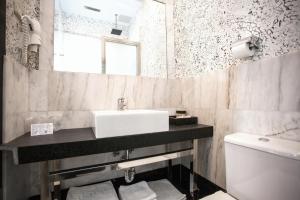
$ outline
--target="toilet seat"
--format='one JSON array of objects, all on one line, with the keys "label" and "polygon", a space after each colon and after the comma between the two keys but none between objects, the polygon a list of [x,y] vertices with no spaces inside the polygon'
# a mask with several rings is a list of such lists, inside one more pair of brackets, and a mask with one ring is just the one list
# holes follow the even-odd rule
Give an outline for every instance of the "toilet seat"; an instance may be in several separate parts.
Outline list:
[{"label": "toilet seat", "polygon": [[219,191],[213,194],[200,199],[201,200],[237,200],[228,194],[221,191]]}]

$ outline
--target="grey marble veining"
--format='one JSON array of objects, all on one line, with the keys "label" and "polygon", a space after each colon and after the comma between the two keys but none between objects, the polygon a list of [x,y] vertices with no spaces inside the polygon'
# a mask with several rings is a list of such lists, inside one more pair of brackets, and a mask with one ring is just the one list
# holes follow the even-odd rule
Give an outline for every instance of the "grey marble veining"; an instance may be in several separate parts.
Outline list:
[{"label": "grey marble veining", "polygon": [[230,104],[230,108],[235,109],[265,110],[277,110],[279,106],[279,98],[280,76],[282,66],[281,65],[281,60],[278,58],[269,58],[263,60],[251,63],[241,65],[232,69],[234,72],[232,83],[232,96]]},{"label": "grey marble veining", "polygon": [[4,58],[4,72],[3,70],[4,77],[3,84],[4,88],[3,93],[4,97],[3,104],[3,137],[3,141],[7,142],[19,136],[24,134],[24,127],[25,121],[24,119],[29,109],[29,103],[28,98],[29,94],[28,87],[28,76],[27,69],[25,68],[11,57],[6,55]]},{"label": "grey marble veining", "polygon": [[279,110],[282,111],[300,111],[300,77],[299,79],[300,73],[300,53],[296,52],[291,54],[287,56],[283,56],[281,60],[280,59],[281,65],[280,83],[279,100]]},{"label": "grey marble veining", "polygon": [[246,110],[242,110],[240,111],[234,111],[234,126],[233,128],[235,132],[243,132],[263,135],[268,136],[272,136],[279,137],[285,139],[300,141],[300,112],[291,112],[269,111],[269,112]]}]

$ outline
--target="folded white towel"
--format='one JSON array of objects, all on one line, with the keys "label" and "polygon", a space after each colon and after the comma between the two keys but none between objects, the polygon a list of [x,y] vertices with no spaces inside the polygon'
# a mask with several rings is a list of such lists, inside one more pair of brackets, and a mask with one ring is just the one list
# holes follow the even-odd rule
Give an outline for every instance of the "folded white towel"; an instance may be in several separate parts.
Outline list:
[{"label": "folded white towel", "polygon": [[118,197],[115,191],[113,184],[109,181],[103,183],[92,185],[80,187],[71,187],[69,191],[68,190],[67,200],[118,200]]},{"label": "folded white towel", "polygon": [[186,199],[186,195],[177,190],[167,179],[161,179],[163,180],[153,181],[148,183],[149,187],[157,194],[157,200],[184,200]]},{"label": "folded white towel", "polygon": [[127,186],[120,186],[119,191],[120,199],[123,200],[156,200],[157,195],[149,188],[148,184],[144,181],[141,182]]},{"label": "folded white towel", "polygon": [[211,195],[207,196],[203,198],[200,199],[202,200],[235,200],[234,198],[227,194],[221,191],[219,191]]}]

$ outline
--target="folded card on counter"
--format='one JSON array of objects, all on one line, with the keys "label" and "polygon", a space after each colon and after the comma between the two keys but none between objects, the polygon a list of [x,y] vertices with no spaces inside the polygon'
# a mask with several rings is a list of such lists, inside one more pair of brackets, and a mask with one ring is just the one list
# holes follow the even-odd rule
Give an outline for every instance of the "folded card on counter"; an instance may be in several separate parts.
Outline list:
[{"label": "folded card on counter", "polygon": [[53,134],[53,123],[42,123],[40,124],[31,124],[31,136],[47,135],[52,134]]}]

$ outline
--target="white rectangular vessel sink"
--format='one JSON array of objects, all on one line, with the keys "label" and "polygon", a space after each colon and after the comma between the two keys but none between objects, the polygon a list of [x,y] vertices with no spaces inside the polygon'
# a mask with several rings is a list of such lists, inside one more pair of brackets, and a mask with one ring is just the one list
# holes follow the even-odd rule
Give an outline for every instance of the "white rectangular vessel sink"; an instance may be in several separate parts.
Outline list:
[{"label": "white rectangular vessel sink", "polygon": [[140,134],[156,132],[161,132],[169,130],[169,116],[167,111],[149,110],[125,110],[123,111],[96,111],[92,112],[93,116],[92,117],[92,121],[94,133],[97,138],[102,138],[120,136]]}]

